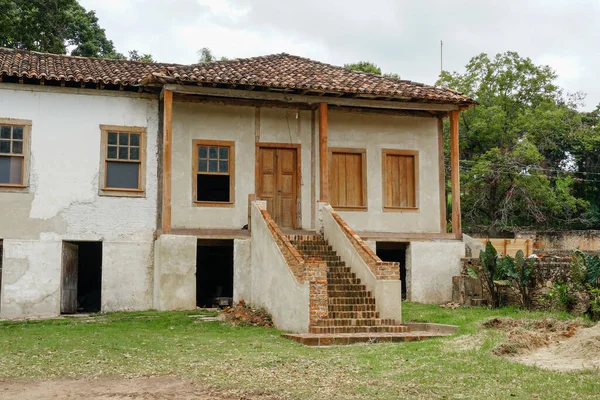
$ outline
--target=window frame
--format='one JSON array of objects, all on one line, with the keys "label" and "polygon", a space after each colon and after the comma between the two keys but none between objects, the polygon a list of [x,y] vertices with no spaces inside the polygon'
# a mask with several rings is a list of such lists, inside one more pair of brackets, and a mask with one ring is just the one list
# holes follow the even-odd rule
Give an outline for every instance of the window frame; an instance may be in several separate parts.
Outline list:
[{"label": "window frame", "polygon": [[346,211],[368,211],[368,197],[367,174],[367,154],[366,148],[354,148],[330,147],[328,151],[328,160],[329,182],[329,198],[332,198],[331,194],[332,186],[332,170],[333,153],[352,154],[357,154],[361,155],[361,163],[362,179],[361,183],[362,187],[362,196],[363,206],[343,206],[331,204],[331,205],[335,210]]},{"label": "window frame", "polygon": [[[391,149],[382,149],[382,208],[384,212],[420,212],[420,198],[419,194],[420,190],[419,173],[419,150]],[[412,156],[414,161],[415,203],[415,207],[403,207],[389,206],[386,204],[387,194],[387,186],[386,184],[388,172],[386,168],[387,155],[394,156]]]},{"label": "window frame", "polygon": [[[146,134],[147,130],[145,127],[133,126],[105,125],[100,125],[101,137],[100,167],[99,180],[99,195],[103,196],[122,197],[146,197]],[[108,132],[127,133],[133,133],[140,134],[140,150],[138,180],[138,189],[116,188],[112,188],[106,187],[107,171],[106,167],[108,162],[136,162],[134,161],[121,161],[107,158]]]},{"label": "window frame", "polygon": [[10,184],[0,183],[0,192],[11,192],[16,193],[29,191],[30,170],[31,156],[31,141],[32,121],[12,118],[0,118],[0,126],[23,126],[23,150],[21,155],[11,153],[9,154],[0,155],[0,157],[18,157],[22,158],[21,184]]},{"label": "window frame", "polygon": [[[235,141],[197,139],[192,141],[192,205],[199,207],[235,207]],[[208,201],[198,201],[197,190],[197,174],[212,175],[229,175],[229,183],[230,199],[228,202]],[[229,160],[228,170],[227,174],[215,172],[198,173],[198,146],[207,146],[228,147],[229,149],[228,162]]]}]

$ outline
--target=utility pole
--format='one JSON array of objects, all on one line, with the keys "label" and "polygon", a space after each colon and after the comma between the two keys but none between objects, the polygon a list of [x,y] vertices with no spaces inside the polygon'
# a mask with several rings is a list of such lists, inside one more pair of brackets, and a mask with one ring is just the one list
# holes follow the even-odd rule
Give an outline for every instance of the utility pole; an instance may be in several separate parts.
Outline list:
[{"label": "utility pole", "polygon": [[440,40],[440,77],[443,71],[443,42],[444,41]]}]

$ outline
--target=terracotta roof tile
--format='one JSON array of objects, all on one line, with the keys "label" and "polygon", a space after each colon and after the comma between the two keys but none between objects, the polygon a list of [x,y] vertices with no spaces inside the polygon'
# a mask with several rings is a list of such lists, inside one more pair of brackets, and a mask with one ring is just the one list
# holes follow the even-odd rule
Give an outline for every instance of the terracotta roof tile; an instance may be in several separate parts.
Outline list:
[{"label": "terracotta roof tile", "polygon": [[184,84],[225,84],[246,85],[276,89],[286,89],[356,94],[366,96],[378,96],[399,99],[441,103],[470,104],[475,103],[472,99],[458,92],[448,89],[351,70],[284,53],[280,54],[233,60],[187,65],[156,63],[146,63],[133,61],[79,57],[42,53],[20,50],[0,48],[0,74],[28,78],[127,85],[142,85],[151,82],[172,82]]}]

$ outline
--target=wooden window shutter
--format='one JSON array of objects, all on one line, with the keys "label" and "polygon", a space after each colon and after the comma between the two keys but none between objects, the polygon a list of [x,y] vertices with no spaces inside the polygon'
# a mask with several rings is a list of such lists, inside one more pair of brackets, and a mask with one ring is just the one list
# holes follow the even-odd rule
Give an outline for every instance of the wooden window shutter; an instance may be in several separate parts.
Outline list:
[{"label": "wooden window shutter", "polygon": [[395,209],[413,209],[418,207],[417,203],[418,185],[418,156],[416,152],[412,151],[390,150],[384,150],[383,155],[384,170],[383,177],[385,207]]},{"label": "wooden window shutter", "polygon": [[366,193],[366,151],[363,149],[330,149],[330,159],[329,196],[332,207],[352,209],[366,209],[367,204]]}]

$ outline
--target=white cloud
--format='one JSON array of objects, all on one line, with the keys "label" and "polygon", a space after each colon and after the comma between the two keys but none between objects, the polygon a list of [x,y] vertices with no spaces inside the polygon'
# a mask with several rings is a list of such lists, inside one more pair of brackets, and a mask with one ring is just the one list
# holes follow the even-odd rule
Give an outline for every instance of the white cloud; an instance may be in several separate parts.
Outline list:
[{"label": "white cloud", "polygon": [[591,72],[600,61],[600,54],[594,51],[600,38],[596,22],[600,17],[600,2],[593,0],[545,0],[513,0],[500,2],[461,0],[450,2],[443,0],[416,1],[412,0],[305,0],[299,1],[245,0],[79,0],[84,7],[96,10],[101,24],[120,52],[134,49],[154,55],[156,59],[166,62],[193,63],[197,58],[196,51],[207,46],[218,56],[243,57],[283,52],[305,56],[339,65],[360,60],[374,61],[385,71],[399,73],[403,78],[433,84],[439,75],[439,39],[444,40],[444,69],[462,71],[470,58],[482,52],[492,55],[511,50],[538,63],[550,64],[559,74],[559,84],[570,92],[583,91],[588,93],[587,109],[592,109],[600,100],[600,85]]}]

